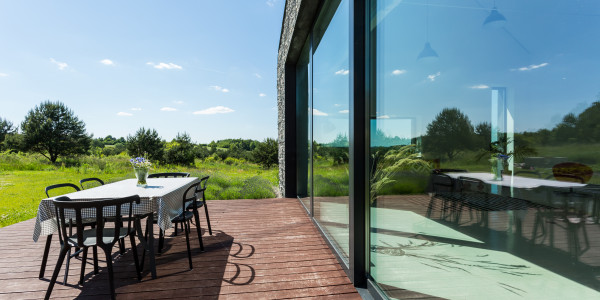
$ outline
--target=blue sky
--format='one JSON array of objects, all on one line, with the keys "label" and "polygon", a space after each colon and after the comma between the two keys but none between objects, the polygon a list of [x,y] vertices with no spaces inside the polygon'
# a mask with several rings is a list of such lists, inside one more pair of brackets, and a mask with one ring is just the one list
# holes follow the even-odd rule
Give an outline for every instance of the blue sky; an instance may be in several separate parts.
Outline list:
[{"label": "blue sky", "polygon": [[19,125],[29,110],[45,100],[62,101],[86,124],[87,131],[97,137],[103,137],[109,134],[118,137],[132,134],[140,127],[155,128],[163,139],[170,140],[179,132],[188,132],[194,141],[203,143],[226,138],[248,138],[260,140],[277,135],[276,85],[277,53],[285,0],[153,1],[0,1],[0,116]]}]

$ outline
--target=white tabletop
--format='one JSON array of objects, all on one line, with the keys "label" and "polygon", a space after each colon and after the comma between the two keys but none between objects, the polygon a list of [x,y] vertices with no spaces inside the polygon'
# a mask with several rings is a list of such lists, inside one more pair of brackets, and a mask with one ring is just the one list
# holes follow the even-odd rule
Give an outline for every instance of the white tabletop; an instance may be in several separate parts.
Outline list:
[{"label": "white tabletop", "polygon": [[488,184],[491,184],[503,186],[528,189],[535,188],[543,186],[568,188],[573,187],[583,187],[587,185],[574,182],[568,182],[544,179],[517,176],[503,175],[502,180],[493,180],[493,174],[482,172],[450,172],[445,174],[455,179],[463,177],[478,179]]},{"label": "white tabletop", "polygon": [[[198,181],[198,177],[188,177],[184,178],[147,178],[148,187],[136,187],[137,179],[129,179],[63,195],[75,200],[92,200],[106,198],[116,198],[136,195],[140,195],[140,204],[134,204],[132,213],[142,215],[150,213],[158,213],[158,226],[164,230],[172,227],[171,219],[179,214],[183,211],[183,194],[190,185]],[[47,235],[51,234],[57,230],[55,219],[55,211],[53,203],[54,197],[43,199],[40,203],[37,214],[33,237],[34,241],[37,241],[40,235]]]}]

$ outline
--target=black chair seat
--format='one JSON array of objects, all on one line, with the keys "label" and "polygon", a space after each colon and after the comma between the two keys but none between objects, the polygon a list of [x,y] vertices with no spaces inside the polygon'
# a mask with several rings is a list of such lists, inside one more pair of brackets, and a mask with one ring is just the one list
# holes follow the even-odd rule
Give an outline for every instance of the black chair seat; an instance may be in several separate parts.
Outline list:
[{"label": "black chair seat", "polygon": [[171,220],[173,223],[177,223],[184,222],[191,220],[194,216],[192,212],[188,211],[184,211],[184,212]]},{"label": "black chair seat", "polygon": [[[98,244],[97,239],[97,233],[96,229],[89,229],[83,231],[83,245],[78,245],[77,240],[77,235],[72,235],[74,236],[69,237],[69,243],[74,247],[93,246]],[[103,244],[111,244],[114,242],[115,228],[103,228]],[[128,228],[120,228],[119,235],[118,239],[125,238],[128,234]]]},{"label": "black chair seat", "polygon": [[[186,210],[190,210],[194,208],[194,202],[189,202],[186,206]],[[196,203],[196,208],[199,208],[203,206],[204,205],[204,201],[195,201]]]}]

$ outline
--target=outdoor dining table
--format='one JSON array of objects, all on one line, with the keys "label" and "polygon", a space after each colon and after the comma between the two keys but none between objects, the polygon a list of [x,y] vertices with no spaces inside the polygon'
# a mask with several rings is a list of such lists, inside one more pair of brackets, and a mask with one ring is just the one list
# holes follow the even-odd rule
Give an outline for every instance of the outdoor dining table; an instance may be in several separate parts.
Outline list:
[{"label": "outdoor dining table", "polygon": [[[115,198],[136,195],[140,195],[140,204],[134,204],[132,214],[136,216],[135,225],[138,238],[145,249],[149,251],[149,260],[152,278],[156,278],[156,270],[154,248],[153,225],[153,214],[157,215],[158,225],[163,231],[172,227],[171,219],[183,212],[182,198],[185,191],[190,185],[198,181],[198,177],[187,177],[185,178],[148,178],[146,187],[137,187],[137,179],[128,179],[104,185],[89,189],[62,195],[78,201],[90,201],[108,198]],[[57,196],[41,200],[39,206],[32,239],[37,242],[40,236],[47,236],[45,252],[49,249],[53,233],[58,229],[53,201]],[[145,217],[148,230],[148,239],[145,240],[140,220]],[[43,261],[40,276],[42,276],[46,261]],[[95,217],[91,211],[89,215],[81,216],[85,218]],[[123,210],[122,214],[127,215],[129,210]]]}]

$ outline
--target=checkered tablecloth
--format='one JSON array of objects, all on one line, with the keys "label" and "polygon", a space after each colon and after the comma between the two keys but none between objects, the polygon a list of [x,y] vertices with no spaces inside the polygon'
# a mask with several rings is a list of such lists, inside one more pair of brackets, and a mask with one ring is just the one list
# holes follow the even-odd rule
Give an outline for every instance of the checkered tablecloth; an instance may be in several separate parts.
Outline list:
[{"label": "checkered tablecloth", "polygon": [[[141,215],[153,212],[158,214],[158,226],[164,230],[169,229],[172,225],[171,219],[180,214],[183,210],[183,194],[190,185],[198,181],[198,177],[190,177],[186,178],[148,178],[148,186],[144,188],[136,186],[137,179],[129,179],[101,186],[64,195],[74,200],[80,201],[122,197],[134,195],[139,195],[141,200],[139,205],[134,203],[133,209],[132,213]],[[40,236],[53,234],[58,229],[55,217],[55,209],[52,200],[57,197],[42,199],[39,206],[33,236],[33,240],[37,242]],[[89,214],[82,217],[94,217],[94,211],[89,209]],[[123,215],[128,214],[128,209],[122,212]]]}]

